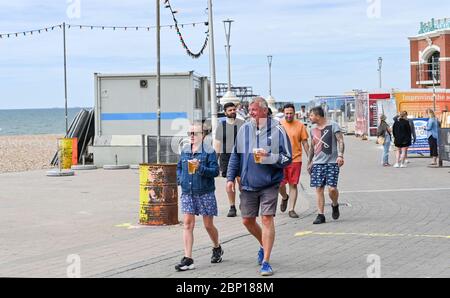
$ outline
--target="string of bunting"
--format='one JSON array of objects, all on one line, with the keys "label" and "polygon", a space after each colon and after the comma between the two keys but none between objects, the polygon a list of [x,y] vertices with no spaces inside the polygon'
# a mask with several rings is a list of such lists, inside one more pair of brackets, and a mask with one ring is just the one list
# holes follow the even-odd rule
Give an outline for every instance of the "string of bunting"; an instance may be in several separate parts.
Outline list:
[{"label": "string of bunting", "polygon": [[[202,47],[199,52],[195,53],[190,50],[185,41],[181,33],[179,26],[178,21],[175,15],[178,12],[173,10],[169,0],[165,0],[164,5],[165,3],[165,7],[169,9],[172,15],[174,22],[175,28],[180,39],[180,41],[183,47],[186,51],[189,56],[195,59],[199,58],[204,52],[207,46],[209,38],[209,28],[205,33],[206,35],[205,40]],[[207,26],[208,22],[203,23]],[[182,23],[181,25],[182,29],[184,27]]]},{"label": "string of bunting", "polygon": [[[111,30],[115,31],[118,30],[122,30],[127,31],[132,30],[136,31],[141,30],[145,30],[150,31],[150,29],[156,29],[156,26],[115,26],[93,25],[84,25],[66,24],[65,23],[66,28],[72,29],[76,28],[83,29],[89,29],[94,30],[92,29]],[[25,31],[10,33],[0,33],[0,39],[24,36],[30,36],[35,34],[39,34],[53,31],[56,29],[62,29],[65,24],[61,24],[39,29],[36,29]],[[181,24],[182,27],[187,26],[193,26],[205,24],[205,22],[195,22],[191,23],[185,23]],[[168,28],[173,29],[175,25],[162,25],[161,28]]]},{"label": "string of bunting", "polygon": [[57,25],[40,29],[36,29],[32,30],[19,32],[9,33],[0,34],[0,38],[6,38],[17,37],[21,36],[32,35],[35,33],[41,34],[41,32],[43,33],[51,31],[55,31],[53,30],[59,28],[61,29],[63,25],[61,24],[62,25]]}]

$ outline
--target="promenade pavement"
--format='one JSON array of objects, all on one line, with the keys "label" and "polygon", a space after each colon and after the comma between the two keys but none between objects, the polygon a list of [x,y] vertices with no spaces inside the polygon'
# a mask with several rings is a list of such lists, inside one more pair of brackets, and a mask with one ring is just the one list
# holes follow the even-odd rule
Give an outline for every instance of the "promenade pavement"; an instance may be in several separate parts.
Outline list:
[{"label": "promenade pavement", "polygon": [[[77,172],[75,177],[55,178],[45,177],[45,171],[0,174],[0,277],[66,277],[71,274],[75,260],[79,257],[81,277],[215,277],[219,278],[240,277],[259,277],[256,255],[259,248],[258,243],[244,228],[240,218],[226,218],[228,204],[225,191],[225,180],[219,177],[216,182],[220,216],[216,220],[225,254],[223,263],[210,264],[211,244],[199,217],[195,232],[194,255],[196,269],[188,272],[175,272],[174,265],[183,257],[182,225],[166,227],[144,227],[138,225],[139,201],[139,175],[137,170],[110,171],[97,170],[86,172]],[[450,174],[448,168],[428,168],[429,159],[410,158],[411,163],[406,169],[383,168],[381,164],[381,148],[372,141],[362,141],[352,136],[346,136],[347,151],[340,179],[341,218],[337,221],[331,220],[331,208],[327,199],[326,213],[327,223],[317,226],[312,224],[316,214],[315,191],[309,187],[309,176],[303,167],[298,205],[296,209],[301,219],[292,219],[279,211],[276,217],[276,239],[271,261],[276,277],[365,277],[376,275],[383,277],[450,277]]]}]

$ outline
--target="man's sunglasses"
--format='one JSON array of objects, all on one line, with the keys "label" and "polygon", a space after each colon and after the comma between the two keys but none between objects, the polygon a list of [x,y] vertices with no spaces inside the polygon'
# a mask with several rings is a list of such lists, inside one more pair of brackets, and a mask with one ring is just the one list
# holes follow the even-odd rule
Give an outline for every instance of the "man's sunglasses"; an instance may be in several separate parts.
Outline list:
[{"label": "man's sunglasses", "polygon": [[197,136],[202,135],[202,132],[188,132],[187,135],[190,136]]}]

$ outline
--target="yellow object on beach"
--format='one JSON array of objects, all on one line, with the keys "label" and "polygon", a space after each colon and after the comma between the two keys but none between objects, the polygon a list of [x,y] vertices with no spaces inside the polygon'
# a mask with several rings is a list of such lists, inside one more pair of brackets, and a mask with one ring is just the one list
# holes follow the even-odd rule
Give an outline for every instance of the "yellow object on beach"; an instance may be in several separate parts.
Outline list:
[{"label": "yellow object on beach", "polygon": [[76,139],[70,138],[61,138],[63,139],[58,139],[58,148],[60,151],[60,155],[61,169],[65,170],[69,170],[73,167],[71,166],[76,164],[76,162],[74,162],[74,152],[77,152],[78,149],[74,145],[76,141]]}]

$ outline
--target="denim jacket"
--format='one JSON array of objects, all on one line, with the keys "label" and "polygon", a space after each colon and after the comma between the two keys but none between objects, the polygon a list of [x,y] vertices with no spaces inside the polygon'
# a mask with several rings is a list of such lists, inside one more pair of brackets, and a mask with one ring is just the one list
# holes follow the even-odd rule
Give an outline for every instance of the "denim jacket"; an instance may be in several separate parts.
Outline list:
[{"label": "denim jacket", "polygon": [[436,118],[430,118],[427,123],[427,127],[425,129],[427,132],[427,138],[429,138],[431,136],[437,140],[439,139],[439,126],[438,122]]},{"label": "denim jacket", "polygon": [[[199,152],[192,154],[190,145],[183,147],[177,167],[177,182],[181,187],[183,194],[200,195],[210,193],[215,191],[215,183],[214,178],[219,175],[219,168],[215,151],[211,146],[204,144]],[[195,159],[201,161],[197,172],[193,175],[189,175],[188,170],[188,160]]]}]

